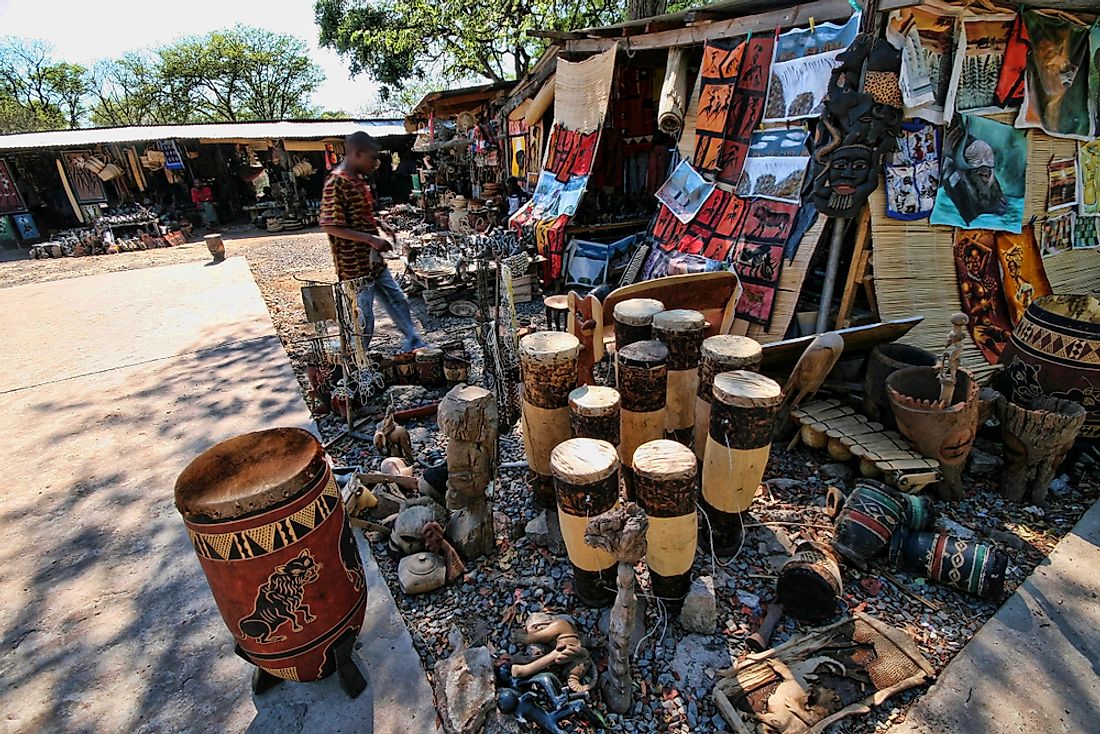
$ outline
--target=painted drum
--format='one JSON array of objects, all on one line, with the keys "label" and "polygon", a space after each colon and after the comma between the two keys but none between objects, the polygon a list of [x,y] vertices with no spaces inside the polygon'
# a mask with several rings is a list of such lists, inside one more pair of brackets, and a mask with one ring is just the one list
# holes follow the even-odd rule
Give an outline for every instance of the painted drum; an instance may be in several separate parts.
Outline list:
[{"label": "painted drum", "polygon": [[418,376],[414,352],[395,354],[393,360],[394,369],[396,373],[396,384],[416,384]]},{"label": "painted drum", "polygon": [[931,527],[936,517],[929,498],[897,493],[878,481],[862,479],[848,497],[837,515],[835,531],[831,542],[833,550],[860,568],[866,568],[869,561],[888,549],[899,528],[921,530]]},{"label": "painted drum", "polygon": [[555,504],[550,455],[555,446],[570,438],[568,398],[576,383],[580,341],[569,333],[544,331],[530,334],[521,339],[519,345],[523,395],[521,403],[524,447],[532,477],[532,483],[536,505],[542,508],[553,508]]},{"label": "painted drum", "polygon": [[782,390],[775,381],[757,373],[745,371],[731,371],[716,375],[712,386],[713,400],[702,474],[702,507],[709,522],[702,529],[706,540],[713,536],[713,549],[720,553],[735,551],[742,541],[746,519],[743,515],[749,508],[760,484],[769,456],[776,413],[782,401]]},{"label": "painted drum", "polygon": [[1015,328],[999,362],[1004,368],[998,375],[995,386],[1012,404],[1027,405],[1033,398],[1043,395],[1079,403],[1089,412],[1080,437],[1091,439],[1100,438],[1100,300],[1091,295],[1055,295],[1038,298],[1031,303]]},{"label": "painted drum", "polygon": [[998,601],[1003,597],[1007,559],[1005,555],[992,546],[942,533],[926,532],[913,532],[905,540],[901,549],[901,566],[912,572],[921,574],[930,579],[982,598]]},{"label": "painted drum", "polygon": [[631,343],[618,353],[619,389],[621,398],[620,425],[620,448],[627,498],[634,500],[632,461],[635,450],[644,443],[665,437],[666,415],[668,350],[661,341],[648,340]]},{"label": "painted drum", "polygon": [[570,391],[569,400],[571,438],[593,438],[607,441],[618,448],[620,441],[620,419],[621,399],[618,390],[610,387],[586,385]]},{"label": "painted drum", "polygon": [[824,622],[838,614],[838,602],[843,590],[842,578],[838,558],[829,546],[805,540],[796,547],[794,556],[783,565],[777,580],[777,599],[784,609],[798,619],[811,622]]},{"label": "painted drum", "polygon": [[761,345],[755,340],[749,337],[730,335],[717,335],[704,339],[700,349],[700,359],[698,367],[698,384],[695,405],[694,434],[694,451],[700,463],[705,456],[706,439],[709,431],[713,381],[716,375],[723,372],[741,370],[755,372],[759,370],[763,357]]},{"label": "painted drum", "polygon": [[311,433],[297,428],[281,428],[245,434],[215,445],[194,459],[180,475],[175,486],[175,501],[224,621],[244,657],[274,677],[309,682],[326,676],[350,662],[353,644],[363,622],[367,593],[358,547],[345,517],[343,503],[321,446]]},{"label": "painted drum", "polygon": [[443,353],[441,349],[430,347],[425,347],[415,351],[415,362],[419,383],[426,387],[435,387],[442,386],[445,381],[443,369]]},{"label": "painted drum", "polygon": [[663,303],[657,300],[648,298],[636,298],[625,300],[615,305],[613,312],[616,352],[621,351],[625,347],[636,342],[650,340],[652,336],[652,320],[654,315],[665,310]]},{"label": "painted drum", "polygon": [[584,438],[575,438],[564,441],[553,449],[550,459],[554,477],[559,521],[568,556],[573,568],[575,594],[581,602],[589,606],[598,607],[610,604],[616,593],[616,559],[609,553],[585,543],[585,533],[589,519],[613,508],[618,501],[619,487],[619,461],[615,447],[606,441]]},{"label": "painted drum", "polygon": [[675,610],[681,606],[691,584],[691,568],[697,545],[698,528],[696,506],[697,461],[692,451],[679,442],[661,439],[644,443],[633,453],[636,500],[648,517],[646,561],[649,568],[652,592]]},{"label": "painted drum", "polygon": [[655,314],[652,322],[653,336],[668,347],[668,370],[666,430],[673,439],[689,447],[694,436],[695,400],[698,389],[701,348],[707,323],[703,313],[688,309],[674,309]]}]

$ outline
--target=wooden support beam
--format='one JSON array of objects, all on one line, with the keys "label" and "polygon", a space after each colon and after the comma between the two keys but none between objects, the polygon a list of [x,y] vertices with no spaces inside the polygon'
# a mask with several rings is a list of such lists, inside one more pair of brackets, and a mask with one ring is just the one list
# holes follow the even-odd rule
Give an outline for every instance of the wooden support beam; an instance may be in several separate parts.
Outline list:
[{"label": "wooden support beam", "polygon": [[526,37],[539,38],[560,41],[583,39],[586,38],[585,34],[574,31],[564,31],[533,29],[526,30]]},{"label": "wooden support beam", "polygon": [[866,271],[870,255],[870,206],[865,204],[861,210],[858,221],[853,252],[837,315],[836,328],[841,329],[846,328],[852,324],[850,318],[854,303],[858,284],[861,284]]}]

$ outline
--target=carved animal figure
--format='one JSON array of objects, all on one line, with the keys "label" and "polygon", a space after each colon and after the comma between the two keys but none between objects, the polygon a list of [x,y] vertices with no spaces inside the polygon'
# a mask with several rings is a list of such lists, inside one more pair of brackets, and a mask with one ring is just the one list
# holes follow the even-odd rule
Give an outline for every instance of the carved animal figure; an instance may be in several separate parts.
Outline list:
[{"label": "carved animal figure", "polygon": [[318,564],[307,549],[283,565],[277,566],[264,584],[259,587],[253,612],[239,621],[238,625],[242,636],[253,639],[261,643],[276,643],[287,639],[284,635],[274,636],[279,627],[290,621],[293,631],[299,632],[304,629],[302,625],[313,622],[316,618],[312,613],[309,606],[303,603],[305,587],[317,581],[323,564]]},{"label": "carved animal figure", "polygon": [[414,460],[410,436],[405,428],[396,424],[392,407],[390,408],[383,419],[376,427],[373,439],[376,449],[387,456],[403,458],[407,464],[412,464]]},{"label": "carved animal figure", "polygon": [[[553,666],[564,666],[567,671],[567,683],[570,689],[576,692],[586,692],[594,686],[597,672],[588,652],[581,643],[579,634],[572,620],[566,616],[553,616],[536,612],[529,617],[525,629],[514,631],[512,637],[514,642],[521,644],[549,645],[553,648],[544,655],[526,664],[512,665],[511,675],[516,678],[526,678]],[[584,675],[591,670],[592,682],[584,683]]]}]

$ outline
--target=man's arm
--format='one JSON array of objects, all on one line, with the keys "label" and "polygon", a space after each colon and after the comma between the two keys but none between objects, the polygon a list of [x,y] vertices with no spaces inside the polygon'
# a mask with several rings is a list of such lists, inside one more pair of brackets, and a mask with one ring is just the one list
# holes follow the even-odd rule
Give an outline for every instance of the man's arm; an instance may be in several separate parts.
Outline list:
[{"label": "man's arm", "polygon": [[344,226],[325,224],[320,227],[324,232],[338,238],[364,243],[376,250],[382,252],[390,250],[393,247],[389,241],[381,237]]}]

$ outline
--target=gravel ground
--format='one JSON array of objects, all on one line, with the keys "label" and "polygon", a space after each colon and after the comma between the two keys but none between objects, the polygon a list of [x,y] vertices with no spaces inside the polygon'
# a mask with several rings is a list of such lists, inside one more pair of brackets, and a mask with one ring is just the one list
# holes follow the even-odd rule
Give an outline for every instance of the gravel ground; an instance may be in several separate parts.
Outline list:
[{"label": "gravel ground", "polygon": [[[718,593],[718,635],[689,634],[652,602],[645,619],[649,637],[634,662],[641,689],[631,716],[608,715],[616,732],[720,732],[728,729],[711,703],[709,693],[716,673],[744,653],[744,644],[774,594],[775,570],[784,557],[784,545],[803,539],[829,540],[831,524],[824,511],[824,494],[828,485],[851,485],[822,454],[801,447],[791,450],[773,446],[765,493],[757,499],[743,550],[733,559],[715,560],[701,552],[695,561],[695,575],[713,575]],[[464,579],[430,594],[408,598],[398,588],[395,563],[380,542],[374,550],[428,672],[451,651],[459,636],[470,645],[487,644],[498,663],[525,652],[510,642],[510,629],[521,626],[530,612],[542,610],[574,615],[600,660],[597,613],[574,603],[568,559],[532,545],[522,527],[536,515],[522,470],[503,469],[494,490],[498,540],[496,554],[472,563]],[[1048,508],[1010,506],[998,498],[994,472],[986,477],[965,476],[972,496],[957,504],[935,503],[942,518],[994,544],[1009,555],[1008,594],[1017,587],[1100,495],[1096,480],[1056,482]],[[899,571],[891,578],[845,568],[844,603],[908,631],[938,672],[948,663],[998,607]],[[246,257],[303,386],[306,350],[300,341],[316,332],[304,319],[297,278],[329,281],[334,277],[325,237],[317,230],[272,236],[245,230],[226,234],[228,254]],[[209,258],[202,243],[169,249],[61,260],[0,262],[0,287]],[[422,300],[413,298],[413,309],[428,339],[435,344],[462,338],[476,365],[470,377],[478,379],[478,347],[472,335],[471,320],[427,317]],[[835,724],[831,732],[881,732],[900,719],[921,690],[901,694],[868,715]],[[408,424],[419,460],[429,464],[443,460],[445,444],[431,419]],[[330,447],[336,461],[375,470],[382,459],[369,445],[346,437]],[[442,397],[443,391],[398,386],[387,391],[398,406],[417,405]],[[374,347],[392,353],[399,338],[388,318],[379,318]],[[501,438],[501,462],[524,459],[519,429]],[[772,640],[777,644],[799,631],[799,624],[788,616]],[[542,327],[541,303],[519,307],[535,326]],[[334,438],[342,427],[334,417],[319,420],[325,438]],[[1000,444],[979,438],[978,447],[999,457]],[[644,566],[639,566],[640,589],[648,589]]]}]

